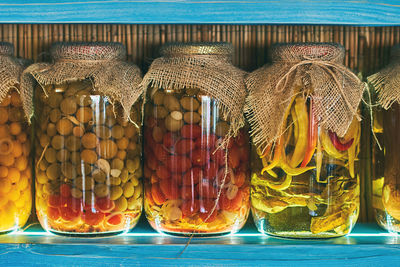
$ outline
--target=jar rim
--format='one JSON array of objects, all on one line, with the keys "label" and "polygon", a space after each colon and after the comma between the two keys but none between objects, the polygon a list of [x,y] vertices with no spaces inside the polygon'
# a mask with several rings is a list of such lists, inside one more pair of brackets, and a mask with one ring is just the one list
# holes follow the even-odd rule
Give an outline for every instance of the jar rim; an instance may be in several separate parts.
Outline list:
[{"label": "jar rim", "polygon": [[232,56],[234,51],[233,44],[226,42],[202,42],[194,43],[168,43],[161,47],[161,53],[163,56],[196,55],[213,55],[228,56]]}]

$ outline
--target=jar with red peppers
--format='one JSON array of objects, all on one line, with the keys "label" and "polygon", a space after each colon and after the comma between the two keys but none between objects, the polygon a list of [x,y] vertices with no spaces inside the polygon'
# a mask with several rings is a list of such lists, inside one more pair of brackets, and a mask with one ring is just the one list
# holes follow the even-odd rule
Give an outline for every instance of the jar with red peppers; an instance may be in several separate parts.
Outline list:
[{"label": "jar with red peppers", "polygon": [[298,44],[277,44],[272,49],[272,65],[268,65],[250,74],[247,79],[249,94],[246,109],[252,129],[252,138],[254,149],[252,154],[251,199],[253,217],[260,232],[282,237],[301,238],[324,238],[342,236],[349,233],[357,220],[359,205],[359,187],[358,155],[360,148],[361,129],[358,112],[358,106],[362,97],[363,85],[356,75],[342,65],[345,50],[341,45],[332,43],[302,43]]},{"label": "jar with red peppers", "polygon": [[141,105],[137,98],[141,95],[136,86],[141,82],[140,72],[136,66],[124,62],[126,49],[119,43],[80,43],[62,44],[54,44],[51,51],[54,60],[53,64],[40,63],[31,66],[30,73],[38,83],[35,89],[35,119],[37,127],[35,134],[36,146],[35,164],[36,168],[36,211],[41,225],[50,232],[63,235],[92,236],[113,235],[132,229],[136,224],[140,216],[142,207],[141,160],[140,124],[141,118]]},{"label": "jar with red peppers", "polygon": [[232,46],[224,43],[212,44],[182,44],[168,45],[163,48],[163,57],[156,60],[143,80],[149,87],[147,95],[148,101],[145,109],[144,150],[145,204],[146,215],[152,227],[161,232],[179,235],[191,234],[202,235],[222,234],[236,232],[244,225],[249,212],[249,140],[244,125],[242,110],[245,93],[243,85],[243,72],[233,67],[230,63],[232,52]]}]

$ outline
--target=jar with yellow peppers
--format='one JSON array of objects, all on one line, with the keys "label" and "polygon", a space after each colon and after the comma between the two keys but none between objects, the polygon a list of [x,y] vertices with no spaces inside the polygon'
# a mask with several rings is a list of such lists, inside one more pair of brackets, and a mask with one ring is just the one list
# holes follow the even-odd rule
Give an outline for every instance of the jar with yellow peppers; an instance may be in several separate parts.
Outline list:
[{"label": "jar with yellow peppers", "polygon": [[360,136],[360,127],[358,107],[363,91],[363,85],[353,73],[342,65],[344,57],[344,48],[338,44],[324,43],[306,43],[304,44],[276,44],[272,50],[272,65],[266,66],[250,74],[246,81],[249,91],[246,109],[250,123],[254,149],[252,155],[251,200],[253,217],[260,232],[282,237],[301,238],[324,238],[342,236],[350,232],[357,219],[359,206],[359,182],[358,159]]},{"label": "jar with yellow peppers", "polygon": [[150,86],[148,92],[148,102],[145,110],[144,143],[145,211],[151,226],[158,231],[176,235],[218,235],[236,232],[244,225],[249,212],[249,142],[247,133],[244,128],[244,119],[242,111],[246,94],[243,79],[244,73],[229,63],[233,50],[231,45],[226,43],[198,43],[196,44],[175,44],[167,45],[162,48],[163,57],[155,60],[143,80],[145,86]]},{"label": "jar with yellow peppers", "polygon": [[374,209],[375,218],[379,225],[391,232],[400,232],[400,178],[397,177],[400,175],[400,158],[398,148],[400,133],[400,98],[399,89],[400,85],[399,81],[400,65],[400,46],[398,45],[391,48],[391,60],[388,66],[379,72],[369,77],[368,80],[375,90],[372,90],[372,94],[375,98],[373,112],[372,124],[373,128],[372,147],[372,162],[371,166],[372,186],[372,205]]},{"label": "jar with yellow peppers", "polygon": [[7,233],[17,229],[25,225],[31,213],[32,201],[32,169],[30,157],[31,148],[30,139],[30,130],[23,106],[30,102],[32,94],[27,91],[20,92],[20,76],[24,68],[20,61],[13,56],[14,50],[13,45],[9,43],[0,43],[0,234]]},{"label": "jar with yellow peppers", "polygon": [[36,166],[36,208],[39,221],[45,229],[56,234],[97,236],[115,234],[127,231],[134,227],[140,216],[142,207],[141,160],[140,124],[141,118],[141,104],[138,100],[140,93],[137,86],[141,80],[140,72],[136,66],[124,62],[125,48],[119,43],[61,43],[53,45],[51,52],[54,64],[39,63],[30,67],[30,73],[38,83],[35,90],[36,148],[35,162]]}]

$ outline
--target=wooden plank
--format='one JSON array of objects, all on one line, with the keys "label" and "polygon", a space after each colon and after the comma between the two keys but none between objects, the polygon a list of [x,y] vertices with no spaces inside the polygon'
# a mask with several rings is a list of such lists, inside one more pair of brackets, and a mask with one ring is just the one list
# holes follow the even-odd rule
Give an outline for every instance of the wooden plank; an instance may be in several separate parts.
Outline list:
[{"label": "wooden plank", "polygon": [[195,23],[199,24],[206,23],[255,24],[319,24],[362,25],[400,25],[400,2],[396,0],[365,0],[361,1],[341,0],[289,0],[285,1],[273,0],[255,0],[251,1],[237,0],[216,0],[212,1],[204,0],[153,0],[149,1],[133,0],[107,0],[103,1],[83,0],[37,0],[32,3],[22,0],[6,1],[2,0],[0,4],[0,23],[132,23]]}]

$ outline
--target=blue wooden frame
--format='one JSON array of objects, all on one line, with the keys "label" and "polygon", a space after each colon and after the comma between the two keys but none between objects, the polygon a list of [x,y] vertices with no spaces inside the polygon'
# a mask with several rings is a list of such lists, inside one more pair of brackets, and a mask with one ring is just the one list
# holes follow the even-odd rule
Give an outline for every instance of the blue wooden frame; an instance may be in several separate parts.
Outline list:
[{"label": "blue wooden frame", "polygon": [[259,233],[251,223],[236,235],[214,238],[196,238],[192,239],[189,246],[185,248],[189,238],[178,238],[159,234],[152,230],[148,224],[141,223],[130,233],[114,237],[104,238],[82,238],[60,237],[45,232],[39,227],[33,227],[22,233],[16,233],[0,237],[0,260],[5,266],[9,264],[28,265],[35,263],[39,265],[84,266],[132,264],[148,266],[161,265],[229,265],[255,265],[259,264],[271,266],[282,265],[337,266],[341,264],[347,266],[363,265],[376,266],[393,264],[397,266],[400,261],[400,239],[398,235],[387,233],[374,224],[358,224],[350,235],[345,237],[322,240],[303,240],[283,239],[266,236]]},{"label": "blue wooden frame", "polygon": [[0,1],[0,23],[99,23],[150,24],[279,24],[309,24],[387,26],[400,25],[400,0],[363,0],[359,1],[347,0],[268,0],[215,0],[211,1],[207,0],[124,0],[33,0],[27,1],[19,0]]}]

